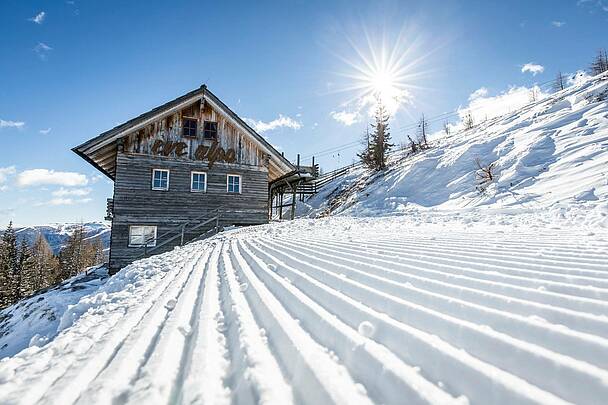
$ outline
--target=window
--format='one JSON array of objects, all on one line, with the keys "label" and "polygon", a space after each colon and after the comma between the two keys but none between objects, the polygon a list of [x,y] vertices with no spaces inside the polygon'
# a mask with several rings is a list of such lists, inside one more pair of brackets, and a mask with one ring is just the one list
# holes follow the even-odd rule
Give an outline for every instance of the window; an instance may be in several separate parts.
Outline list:
[{"label": "window", "polygon": [[146,226],[134,225],[129,227],[129,247],[139,247],[144,246],[145,243],[147,247],[152,247],[156,246],[157,226]]},{"label": "window", "polygon": [[197,135],[197,119],[185,118],[183,120],[182,133],[183,137],[196,137]]},{"label": "window", "polygon": [[239,175],[228,175],[227,178],[227,191],[230,193],[241,193],[241,176]]},{"label": "window", "polygon": [[217,139],[217,122],[208,121],[204,121],[204,139],[209,139],[213,140]]},{"label": "window", "polygon": [[159,169],[153,169],[152,186],[152,190],[169,190],[169,170]]},{"label": "window", "polygon": [[207,177],[205,172],[193,172],[195,171],[191,172],[191,191],[194,192],[206,192],[206,179]]}]

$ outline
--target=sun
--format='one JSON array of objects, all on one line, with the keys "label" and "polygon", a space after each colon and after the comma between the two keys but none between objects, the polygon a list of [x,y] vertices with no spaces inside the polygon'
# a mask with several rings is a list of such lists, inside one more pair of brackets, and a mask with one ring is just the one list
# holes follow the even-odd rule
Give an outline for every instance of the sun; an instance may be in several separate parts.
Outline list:
[{"label": "sun", "polygon": [[346,42],[350,49],[350,54],[336,54],[347,66],[346,72],[336,72],[346,79],[342,87],[333,91],[350,92],[352,98],[343,104],[359,114],[373,115],[378,103],[381,103],[392,117],[400,109],[412,104],[415,92],[421,88],[418,84],[421,77],[426,76],[428,72],[424,68],[424,63],[430,53],[423,51],[423,42],[415,31],[404,29],[391,36],[386,33],[382,33],[374,37],[364,28],[362,38],[356,41],[348,36]]},{"label": "sun", "polygon": [[393,72],[385,68],[382,68],[370,71],[362,81],[367,82],[367,92],[375,97],[377,101],[382,103],[391,113],[395,112],[402,97],[404,92],[400,85],[398,76]]}]

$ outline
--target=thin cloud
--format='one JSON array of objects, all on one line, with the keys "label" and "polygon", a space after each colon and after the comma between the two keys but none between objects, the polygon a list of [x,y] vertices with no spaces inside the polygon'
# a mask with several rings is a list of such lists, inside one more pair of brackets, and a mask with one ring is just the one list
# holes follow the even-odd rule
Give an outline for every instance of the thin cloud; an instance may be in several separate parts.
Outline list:
[{"label": "thin cloud", "polygon": [[86,196],[90,194],[92,190],[91,188],[80,188],[70,189],[62,187],[61,188],[52,192],[53,197],[62,197],[73,196],[82,197]]},{"label": "thin cloud", "polygon": [[52,52],[53,48],[42,42],[39,42],[33,49],[36,54],[41,58],[39,59],[45,60],[47,59],[47,55],[51,50]]},{"label": "thin cloud", "polygon": [[608,2],[604,0],[578,0],[577,2],[577,6],[589,7],[591,13],[597,9],[602,10],[600,11],[608,12]]},{"label": "thin cloud", "polygon": [[530,62],[532,63],[526,63],[526,64],[522,66],[521,70],[522,74],[527,72],[532,73],[533,77],[540,73],[544,73],[544,66],[537,64]]},{"label": "thin cloud", "polygon": [[470,101],[483,97],[487,96],[488,92],[488,90],[486,87],[482,87],[472,92],[474,93],[471,93],[468,99]]},{"label": "thin cloud", "polygon": [[24,127],[25,123],[26,122],[18,121],[6,120],[0,119],[0,129],[5,128],[17,128],[19,129]]},{"label": "thin cloud", "polygon": [[563,27],[566,23],[562,21],[552,21],[551,24],[556,27],[559,28]]},{"label": "thin cloud", "polygon": [[28,19],[28,21],[31,21],[37,24],[42,24],[46,16],[46,12],[42,11],[36,15],[35,16]]},{"label": "thin cloud", "polygon": [[43,129],[39,130],[39,133],[45,135],[49,134],[51,132],[51,128],[46,128],[48,129]]},{"label": "thin cloud", "polygon": [[332,111],[330,114],[331,117],[338,122],[346,126],[350,126],[360,121],[360,116],[359,112],[337,111]]},{"label": "thin cloud", "polygon": [[290,128],[294,130],[298,130],[302,127],[301,123],[287,116],[280,115],[279,113],[279,117],[269,122],[266,122],[249,118],[245,118],[246,123],[254,128],[255,132],[261,133],[277,129],[282,127],[286,128]]},{"label": "thin cloud", "polygon": [[8,177],[12,176],[16,174],[16,170],[15,166],[11,166],[7,167],[0,167],[0,186],[4,185],[8,179]]},{"label": "thin cloud", "polygon": [[22,172],[17,175],[17,183],[20,187],[24,187],[46,185],[56,185],[68,187],[84,186],[88,184],[88,178],[83,174],[72,172],[64,172],[45,169],[30,169]]},{"label": "thin cloud", "polygon": [[488,95],[489,91],[484,87],[473,92],[469,97],[469,106],[458,109],[461,121],[470,113],[476,123],[512,112],[530,103],[532,93],[534,93],[537,99],[545,98],[549,95],[542,91],[537,85],[530,88],[523,86],[518,87],[512,87],[505,91],[497,95],[493,96]]},{"label": "thin cloud", "polygon": [[53,198],[53,199],[35,204],[37,206],[41,206],[50,205],[54,206],[67,205],[72,205],[88,203],[89,202],[93,200],[90,198],[75,199],[71,198]]}]

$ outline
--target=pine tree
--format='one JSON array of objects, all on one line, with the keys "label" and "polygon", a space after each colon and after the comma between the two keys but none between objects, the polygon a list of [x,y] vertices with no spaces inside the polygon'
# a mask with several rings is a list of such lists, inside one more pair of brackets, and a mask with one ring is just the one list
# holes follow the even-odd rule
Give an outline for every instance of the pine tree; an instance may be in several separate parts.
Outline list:
[{"label": "pine tree", "polygon": [[22,239],[19,250],[18,266],[17,271],[17,277],[14,284],[16,288],[15,295],[17,300],[30,296],[36,291],[34,288],[34,270],[32,252],[26,241]]},{"label": "pine tree", "polygon": [[364,150],[357,154],[358,157],[363,164],[369,167],[373,166],[373,160],[372,151],[370,145],[370,137],[369,130],[366,130],[366,132],[363,136],[362,143]]},{"label": "pine tree", "polygon": [[390,117],[380,99],[378,97],[375,118],[376,122],[372,125],[373,130],[370,141],[370,148],[372,160],[371,163],[371,167],[376,170],[383,170],[386,168],[386,164],[388,153],[394,145],[390,143],[390,135],[388,122]]},{"label": "pine tree", "polygon": [[18,252],[17,248],[16,235],[11,221],[3,234],[0,244],[0,308],[1,308],[11,305],[15,302],[15,293],[14,282],[18,266]]}]

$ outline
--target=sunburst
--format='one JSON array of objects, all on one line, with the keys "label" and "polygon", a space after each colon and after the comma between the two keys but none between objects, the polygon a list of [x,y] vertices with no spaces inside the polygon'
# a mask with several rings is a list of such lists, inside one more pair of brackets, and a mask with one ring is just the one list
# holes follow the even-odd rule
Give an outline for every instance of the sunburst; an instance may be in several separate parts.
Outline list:
[{"label": "sunburst", "polygon": [[381,40],[374,40],[364,28],[364,40],[358,44],[348,37],[347,40],[353,52],[349,57],[337,55],[348,67],[347,72],[338,72],[337,74],[348,79],[348,83],[335,90],[339,92],[348,92],[352,94],[351,98],[344,103],[360,111],[367,109],[372,113],[378,102],[382,103],[389,114],[393,115],[402,107],[412,103],[414,92],[422,88],[416,84],[418,79],[430,72],[422,69],[422,63],[431,53],[421,53],[422,43],[420,37],[403,29],[389,41],[389,36],[385,34],[380,36]]}]

